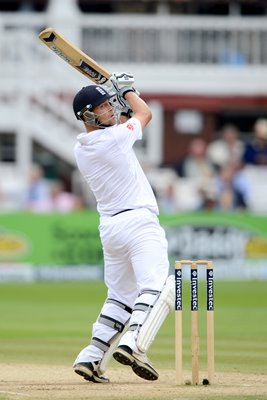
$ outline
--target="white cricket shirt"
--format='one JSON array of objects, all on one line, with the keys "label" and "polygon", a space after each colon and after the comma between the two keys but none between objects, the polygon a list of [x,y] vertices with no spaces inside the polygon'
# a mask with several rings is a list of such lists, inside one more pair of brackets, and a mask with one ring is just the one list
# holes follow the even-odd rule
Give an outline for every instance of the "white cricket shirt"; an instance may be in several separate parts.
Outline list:
[{"label": "white cricket shirt", "polygon": [[155,197],[151,187],[139,163],[133,150],[133,146],[136,140],[142,139],[142,131],[140,121],[135,118],[131,118],[125,123],[87,133],[81,133],[77,138],[78,141],[75,146],[74,152],[78,168],[90,187],[97,201],[97,210],[101,216],[110,216],[120,211],[127,209],[147,208],[157,215],[159,211]]}]

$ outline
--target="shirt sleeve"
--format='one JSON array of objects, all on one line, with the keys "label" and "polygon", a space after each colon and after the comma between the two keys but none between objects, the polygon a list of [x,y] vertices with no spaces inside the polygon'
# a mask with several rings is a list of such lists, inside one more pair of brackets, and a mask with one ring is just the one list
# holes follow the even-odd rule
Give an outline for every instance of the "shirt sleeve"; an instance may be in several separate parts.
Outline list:
[{"label": "shirt sleeve", "polygon": [[131,148],[132,148],[136,140],[141,140],[142,138],[142,131],[141,124],[139,120],[133,117],[134,118],[131,118],[126,122],[120,125],[116,126],[115,130],[114,128],[114,133],[116,140],[122,151],[126,152]]}]

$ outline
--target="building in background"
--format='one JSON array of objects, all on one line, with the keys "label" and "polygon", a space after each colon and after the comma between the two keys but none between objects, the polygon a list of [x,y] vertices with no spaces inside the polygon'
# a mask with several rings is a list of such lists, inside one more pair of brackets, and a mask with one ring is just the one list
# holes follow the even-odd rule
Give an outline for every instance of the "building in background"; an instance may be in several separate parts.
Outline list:
[{"label": "building in background", "polygon": [[[60,179],[69,191],[83,192],[84,188],[78,181],[72,149],[76,136],[83,127],[72,116],[72,97],[80,87],[89,82],[44,47],[38,39],[38,33],[47,26],[54,26],[92,57],[111,71],[124,70],[134,73],[138,88],[153,110],[154,117],[146,133],[146,139],[137,149],[139,158],[151,176],[155,177],[154,169],[159,167],[172,168],[186,156],[188,147],[193,139],[201,138],[208,143],[214,140],[222,127],[230,123],[238,127],[241,139],[245,141],[250,139],[255,121],[261,117],[266,117],[267,101],[267,2],[246,0],[212,1],[177,1],[76,0],[0,0],[0,27],[1,33],[0,52],[0,174],[1,210],[10,210],[18,208],[16,192],[23,190],[31,163],[41,164],[47,179]],[[251,210],[266,210],[266,206],[254,202]],[[154,177],[155,187],[164,190]]]}]

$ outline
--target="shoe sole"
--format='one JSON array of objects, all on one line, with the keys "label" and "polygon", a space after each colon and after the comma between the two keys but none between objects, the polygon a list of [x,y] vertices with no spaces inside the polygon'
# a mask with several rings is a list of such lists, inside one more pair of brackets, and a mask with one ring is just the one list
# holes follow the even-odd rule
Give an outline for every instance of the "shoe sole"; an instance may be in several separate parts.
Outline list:
[{"label": "shoe sole", "polygon": [[117,349],[113,354],[114,359],[120,363],[127,366],[131,366],[132,369],[134,373],[143,379],[153,381],[158,379],[158,373],[151,367],[147,364],[143,363],[127,352],[121,349]]},{"label": "shoe sole", "polygon": [[124,365],[131,366],[132,366],[134,362],[134,358],[132,355],[125,351],[121,349],[117,349],[113,354],[113,358],[120,363]]},{"label": "shoe sole", "polygon": [[104,379],[93,374],[94,373],[85,367],[81,366],[74,368],[74,372],[83,377],[85,380],[90,381],[96,383],[107,383],[110,381],[105,379]]},{"label": "shoe sole", "polygon": [[135,360],[132,366],[132,369],[135,374],[142,378],[146,380],[154,381],[157,380],[159,375],[158,374],[155,370],[146,364],[141,363],[137,360]]},{"label": "shoe sole", "polygon": [[93,375],[92,371],[89,370],[82,366],[80,366],[75,368],[74,367],[74,372],[81,376],[86,380],[91,381],[93,376]]}]

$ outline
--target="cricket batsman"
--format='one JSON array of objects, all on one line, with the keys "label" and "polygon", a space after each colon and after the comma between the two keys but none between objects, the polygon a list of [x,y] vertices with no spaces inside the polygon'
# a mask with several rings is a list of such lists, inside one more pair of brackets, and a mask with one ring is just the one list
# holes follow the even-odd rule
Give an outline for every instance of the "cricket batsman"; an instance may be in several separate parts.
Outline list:
[{"label": "cricket batsman", "polygon": [[[169,265],[165,233],[158,220],[159,209],[151,187],[138,161],[133,149],[134,142],[142,139],[142,133],[152,117],[150,108],[138,95],[133,87],[134,80],[132,74],[122,73],[113,73],[106,91],[103,86],[93,85],[84,87],[74,96],[73,107],[76,118],[83,122],[85,131],[78,135],[74,151],[78,168],[95,196],[100,219],[99,229],[104,255],[104,278],[107,289],[107,296],[97,319],[93,325],[90,343],[80,351],[73,365],[74,371],[85,379],[97,383],[105,383],[110,381],[104,374],[112,356],[120,363],[131,368],[133,372],[141,378],[152,381],[158,379],[158,374],[147,357],[147,351],[160,327],[174,304],[174,282],[169,273]],[[127,110],[128,119],[122,123],[113,101],[114,93],[119,101],[124,104]]]}]

